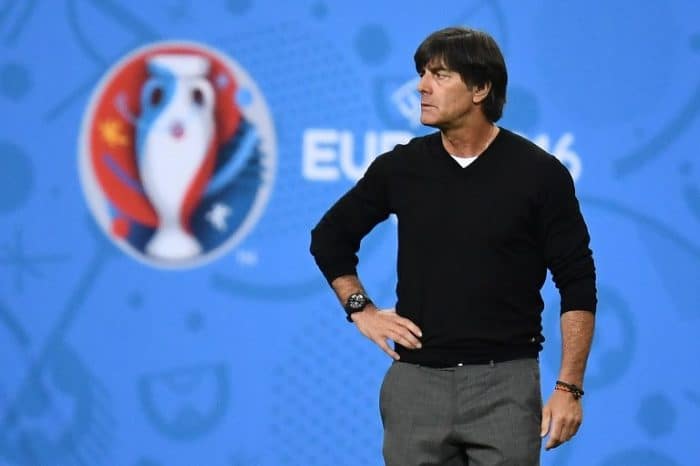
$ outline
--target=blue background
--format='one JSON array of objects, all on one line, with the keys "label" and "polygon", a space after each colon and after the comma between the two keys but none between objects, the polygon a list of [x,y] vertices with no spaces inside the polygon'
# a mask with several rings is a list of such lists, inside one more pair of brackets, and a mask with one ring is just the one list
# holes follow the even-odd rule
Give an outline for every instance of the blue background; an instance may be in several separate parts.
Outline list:
[{"label": "blue background", "polygon": [[[509,68],[509,98],[501,124],[537,140],[554,152],[557,142],[569,138],[569,146],[557,152],[574,152],[581,164],[576,189],[591,232],[599,279],[598,325],[586,379],[585,422],[574,441],[541,456],[543,465],[700,465],[700,380],[698,361],[700,320],[700,118],[700,4],[689,0],[653,1],[373,1],[333,2],[326,0],[108,1],[71,0],[50,2],[0,0],[0,385],[0,465],[381,465],[381,434],[377,392],[389,359],[344,321],[343,313],[308,255],[309,231],[326,208],[353,183],[350,176],[324,182],[303,176],[303,134],[309,128],[328,128],[353,134],[355,159],[361,162],[365,132],[400,131],[423,134],[392,105],[391,93],[416,75],[411,58],[416,46],[430,31],[461,23],[490,31],[501,45]],[[278,167],[270,201],[253,231],[229,253],[202,267],[168,271],[144,265],[123,253],[100,231],[88,208],[78,176],[78,138],[88,100],[99,79],[115,62],[134,49],[158,40],[193,40],[220,50],[240,63],[256,81],[270,106],[278,138]],[[395,226],[387,220],[364,241],[360,272],[374,300],[388,308],[394,302]],[[544,289],[546,345],[541,357],[543,393],[548,396],[559,366],[558,296],[549,283]]]}]

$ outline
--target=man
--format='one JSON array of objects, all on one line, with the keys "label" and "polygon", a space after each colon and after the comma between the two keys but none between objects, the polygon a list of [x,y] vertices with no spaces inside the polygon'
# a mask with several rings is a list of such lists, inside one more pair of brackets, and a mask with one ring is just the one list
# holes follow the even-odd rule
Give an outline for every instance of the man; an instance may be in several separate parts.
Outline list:
[{"label": "man", "polygon": [[[507,74],[503,57],[495,41],[486,33],[464,28],[449,28],[432,33],[418,48],[413,59],[420,77],[421,122],[440,131],[414,140],[376,158],[361,180],[325,214],[312,233],[311,253],[357,328],[395,360],[385,377],[379,396],[384,431],[385,464],[398,466],[451,464],[528,466],[539,464],[541,437],[548,436],[545,448],[554,448],[574,436],[582,420],[581,400],[584,372],[592,338],[596,303],[595,274],[588,234],[568,171],[558,160],[524,138],[494,124],[500,118],[505,101]],[[355,271],[361,238],[393,212],[398,218],[397,302],[395,309],[380,311],[368,297]],[[544,306],[540,293],[548,267],[561,294],[562,360],[558,380],[543,408],[540,389],[538,355],[542,347],[541,312]]]}]

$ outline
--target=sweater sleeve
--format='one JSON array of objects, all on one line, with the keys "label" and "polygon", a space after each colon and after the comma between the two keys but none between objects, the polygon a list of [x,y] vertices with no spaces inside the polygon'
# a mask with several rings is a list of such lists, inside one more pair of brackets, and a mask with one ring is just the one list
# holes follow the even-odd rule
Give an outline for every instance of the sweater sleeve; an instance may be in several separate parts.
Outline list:
[{"label": "sweater sleeve", "polygon": [[580,210],[579,204],[575,194],[574,183],[567,169],[556,158],[552,157],[545,174],[539,223],[540,232],[546,264],[552,274],[553,280],[560,293],[561,299],[561,313],[573,310],[584,310],[595,313],[597,301],[595,281],[596,277],[588,230]]},{"label": "sweater sleeve", "polygon": [[357,254],[362,239],[376,225],[387,218],[390,213],[387,189],[388,179],[388,172],[385,168],[387,153],[374,160],[362,178],[327,211],[312,231],[310,251],[323,275],[329,283],[339,276],[357,274],[356,269],[358,262]]}]

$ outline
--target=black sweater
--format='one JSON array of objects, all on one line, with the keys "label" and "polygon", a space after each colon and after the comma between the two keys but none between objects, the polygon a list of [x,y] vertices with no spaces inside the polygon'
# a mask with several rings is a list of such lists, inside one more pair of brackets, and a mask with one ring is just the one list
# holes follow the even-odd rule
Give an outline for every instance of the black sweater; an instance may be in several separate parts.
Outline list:
[{"label": "black sweater", "polygon": [[360,241],[375,225],[395,213],[398,219],[398,254],[397,313],[415,322],[423,331],[422,350],[411,350],[395,345],[402,360],[436,367],[533,357],[542,349],[541,312],[544,306],[540,293],[548,267],[561,294],[561,313],[574,309],[596,312],[595,273],[588,232],[580,211],[570,174],[558,160],[528,140],[502,128],[492,144],[469,166],[462,168],[445,150],[439,133],[417,138],[380,156],[370,165],[363,178],[326,213],[312,232],[311,252],[328,283],[343,275],[355,275]]}]

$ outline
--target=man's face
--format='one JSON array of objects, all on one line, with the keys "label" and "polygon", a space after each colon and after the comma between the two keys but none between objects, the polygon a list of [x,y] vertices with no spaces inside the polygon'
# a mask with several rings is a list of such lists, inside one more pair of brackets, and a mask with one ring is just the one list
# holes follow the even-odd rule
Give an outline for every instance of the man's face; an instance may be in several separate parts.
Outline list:
[{"label": "man's face", "polygon": [[473,88],[466,85],[459,74],[455,71],[449,70],[441,59],[433,59],[423,69],[417,88],[421,95],[421,123],[442,129],[447,129],[459,127],[466,123],[470,114],[478,110],[475,106]]}]

